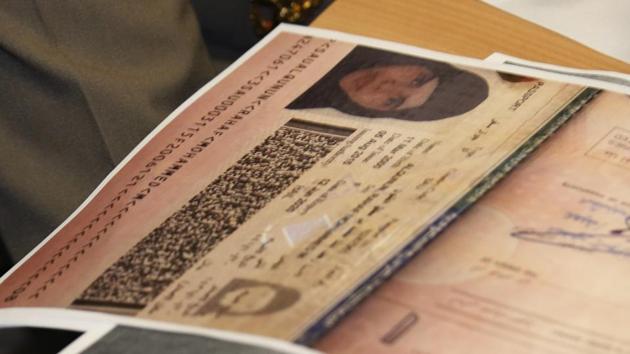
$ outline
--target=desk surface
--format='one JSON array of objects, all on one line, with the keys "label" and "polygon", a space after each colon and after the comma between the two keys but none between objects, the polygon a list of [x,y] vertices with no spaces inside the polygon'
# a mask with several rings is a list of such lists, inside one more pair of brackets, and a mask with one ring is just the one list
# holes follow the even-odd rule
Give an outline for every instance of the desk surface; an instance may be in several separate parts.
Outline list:
[{"label": "desk surface", "polygon": [[390,0],[384,1],[362,0],[336,0],[313,22],[312,26],[395,41],[450,53],[479,58],[484,58],[494,52],[501,52],[526,59],[581,68],[609,70],[630,73],[630,65],[602,54],[560,35],[476,0]]}]

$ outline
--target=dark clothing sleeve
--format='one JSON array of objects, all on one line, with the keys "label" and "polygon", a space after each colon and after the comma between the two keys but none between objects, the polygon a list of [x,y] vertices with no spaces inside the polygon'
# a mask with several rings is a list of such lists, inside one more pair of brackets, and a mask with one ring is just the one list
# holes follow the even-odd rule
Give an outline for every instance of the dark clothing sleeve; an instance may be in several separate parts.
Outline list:
[{"label": "dark clothing sleeve", "polygon": [[167,115],[212,76],[213,71],[189,0],[137,0],[131,1],[109,0],[8,0],[0,2],[0,165],[0,236],[8,254],[15,261],[24,256],[71,213],[126,154]]}]

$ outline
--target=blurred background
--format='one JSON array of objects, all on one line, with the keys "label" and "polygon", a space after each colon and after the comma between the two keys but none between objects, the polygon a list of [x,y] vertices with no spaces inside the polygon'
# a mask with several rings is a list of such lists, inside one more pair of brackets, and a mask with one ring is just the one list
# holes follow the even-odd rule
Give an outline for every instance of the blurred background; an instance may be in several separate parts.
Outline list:
[{"label": "blurred background", "polygon": [[317,17],[334,0],[235,0],[227,1],[205,0],[192,0],[193,6],[197,14],[205,41],[216,68],[222,70],[235,60],[278,24],[283,22],[307,25]]}]

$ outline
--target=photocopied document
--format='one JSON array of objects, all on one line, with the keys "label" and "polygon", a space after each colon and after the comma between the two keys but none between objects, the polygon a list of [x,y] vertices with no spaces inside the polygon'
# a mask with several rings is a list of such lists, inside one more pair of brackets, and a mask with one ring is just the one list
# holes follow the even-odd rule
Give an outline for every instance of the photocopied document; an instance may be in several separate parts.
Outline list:
[{"label": "photocopied document", "polygon": [[[562,125],[590,103],[600,90],[520,73],[503,65],[432,52],[409,46],[322,30],[285,25],[277,28],[239,60],[186,101],[157,127],[102,183],[81,207],[0,281],[0,307],[57,307],[109,313],[268,336],[303,343],[313,343],[410,259]],[[531,240],[555,225],[522,222],[509,241],[536,247],[544,243]],[[594,156],[612,161],[606,142],[591,151]],[[589,185],[570,180],[565,196]],[[457,265],[469,258],[456,259],[447,251],[442,259]],[[624,164],[623,147],[616,147],[615,164]],[[623,136],[614,131],[608,139],[623,145]],[[603,131],[592,130],[593,137],[604,139]],[[588,142],[577,138],[576,149]],[[533,202],[521,207],[541,209]],[[541,205],[552,208],[547,199]]]}]

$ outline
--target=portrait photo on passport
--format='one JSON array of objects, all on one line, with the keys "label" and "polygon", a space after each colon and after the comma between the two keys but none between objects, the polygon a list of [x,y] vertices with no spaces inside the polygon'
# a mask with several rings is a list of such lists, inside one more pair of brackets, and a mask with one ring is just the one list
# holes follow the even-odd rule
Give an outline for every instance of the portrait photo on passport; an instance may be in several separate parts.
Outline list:
[{"label": "portrait photo on passport", "polygon": [[409,121],[433,121],[458,116],[474,109],[488,97],[488,85],[484,79],[477,75],[445,63],[363,46],[357,46],[317,82],[286,107],[290,109],[331,108],[350,115],[371,118],[391,118]]}]

